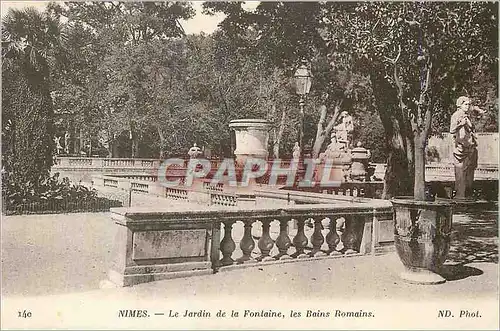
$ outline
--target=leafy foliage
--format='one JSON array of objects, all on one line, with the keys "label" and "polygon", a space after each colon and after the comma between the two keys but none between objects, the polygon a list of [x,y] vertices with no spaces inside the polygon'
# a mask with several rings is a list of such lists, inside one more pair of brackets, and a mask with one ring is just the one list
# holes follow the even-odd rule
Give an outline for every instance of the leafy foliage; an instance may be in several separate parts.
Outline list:
[{"label": "leafy foliage", "polygon": [[61,34],[58,20],[48,14],[41,14],[34,9],[28,9],[21,11],[12,9],[2,21],[2,77],[3,81],[2,88],[2,161],[5,173],[9,176],[9,181],[18,185],[27,185],[36,189],[40,187],[47,176],[53,163],[52,155],[53,113],[49,85],[49,59],[55,56],[53,52],[54,47],[59,44]]}]

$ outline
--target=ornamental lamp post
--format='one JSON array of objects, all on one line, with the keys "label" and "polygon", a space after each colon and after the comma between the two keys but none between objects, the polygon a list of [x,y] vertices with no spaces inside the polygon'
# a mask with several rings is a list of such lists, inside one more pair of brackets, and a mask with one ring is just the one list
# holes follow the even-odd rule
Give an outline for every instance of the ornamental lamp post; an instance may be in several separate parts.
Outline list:
[{"label": "ornamental lamp post", "polygon": [[300,97],[299,102],[300,114],[299,141],[301,153],[301,156],[304,148],[303,144],[304,134],[304,112],[305,98],[309,92],[311,87],[312,80],[312,76],[308,67],[307,62],[303,60],[301,65],[296,71],[294,75],[296,92]]}]

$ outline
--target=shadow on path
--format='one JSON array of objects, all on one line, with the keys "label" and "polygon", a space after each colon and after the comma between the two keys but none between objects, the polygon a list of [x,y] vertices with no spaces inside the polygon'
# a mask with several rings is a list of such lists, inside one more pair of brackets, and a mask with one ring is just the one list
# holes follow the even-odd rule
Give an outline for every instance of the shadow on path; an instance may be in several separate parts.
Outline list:
[{"label": "shadow on path", "polygon": [[453,227],[452,240],[450,250],[448,257],[448,262],[460,263],[485,262],[498,263],[498,211],[479,211],[472,214],[463,214],[455,215],[453,221]]},{"label": "shadow on path", "polygon": [[471,276],[481,276],[484,272],[478,268],[462,265],[464,264],[456,264],[454,265],[450,264],[446,264],[442,266],[439,272],[440,275],[448,281],[454,281],[464,279]]},{"label": "shadow on path", "polygon": [[468,266],[465,264],[483,262],[494,263],[498,263],[498,211],[477,211],[473,213],[466,213],[454,215],[453,221],[453,225],[452,239],[447,261],[440,270],[439,272],[446,280],[451,281],[463,279],[472,276],[479,276],[483,274],[483,271],[477,268]]}]

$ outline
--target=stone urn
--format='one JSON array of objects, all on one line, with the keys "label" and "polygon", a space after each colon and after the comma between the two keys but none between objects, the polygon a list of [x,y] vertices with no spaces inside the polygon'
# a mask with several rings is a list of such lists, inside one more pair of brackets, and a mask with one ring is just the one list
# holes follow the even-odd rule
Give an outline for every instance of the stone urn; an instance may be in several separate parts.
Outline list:
[{"label": "stone urn", "polygon": [[270,123],[266,120],[260,119],[240,119],[231,121],[229,125],[231,129],[235,130],[236,146],[234,153],[237,165],[243,167],[247,158],[256,158],[267,159],[268,155],[268,147]]},{"label": "stone urn", "polygon": [[361,146],[361,142],[358,142],[357,147],[353,148],[351,151],[352,164],[351,167],[351,176],[352,180],[367,181],[368,179],[368,171],[367,173],[370,158],[371,154],[369,150]]},{"label": "stone urn", "polygon": [[450,236],[452,228],[452,202],[444,200],[440,201],[417,201],[410,197],[392,198],[394,225],[394,234],[395,246],[400,259],[406,270],[400,275],[404,280],[416,284],[437,284],[444,283],[446,280],[438,273],[446,259],[450,245]]}]

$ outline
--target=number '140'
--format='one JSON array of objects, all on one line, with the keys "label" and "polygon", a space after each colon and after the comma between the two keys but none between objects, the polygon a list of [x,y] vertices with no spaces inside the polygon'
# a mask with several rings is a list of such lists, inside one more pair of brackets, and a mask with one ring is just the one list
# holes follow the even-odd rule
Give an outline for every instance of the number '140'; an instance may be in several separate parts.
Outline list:
[{"label": "number '140'", "polygon": [[33,314],[29,311],[25,310],[21,311],[18,311],[18,317],[21,318],[30,318],[32,315]]}]

